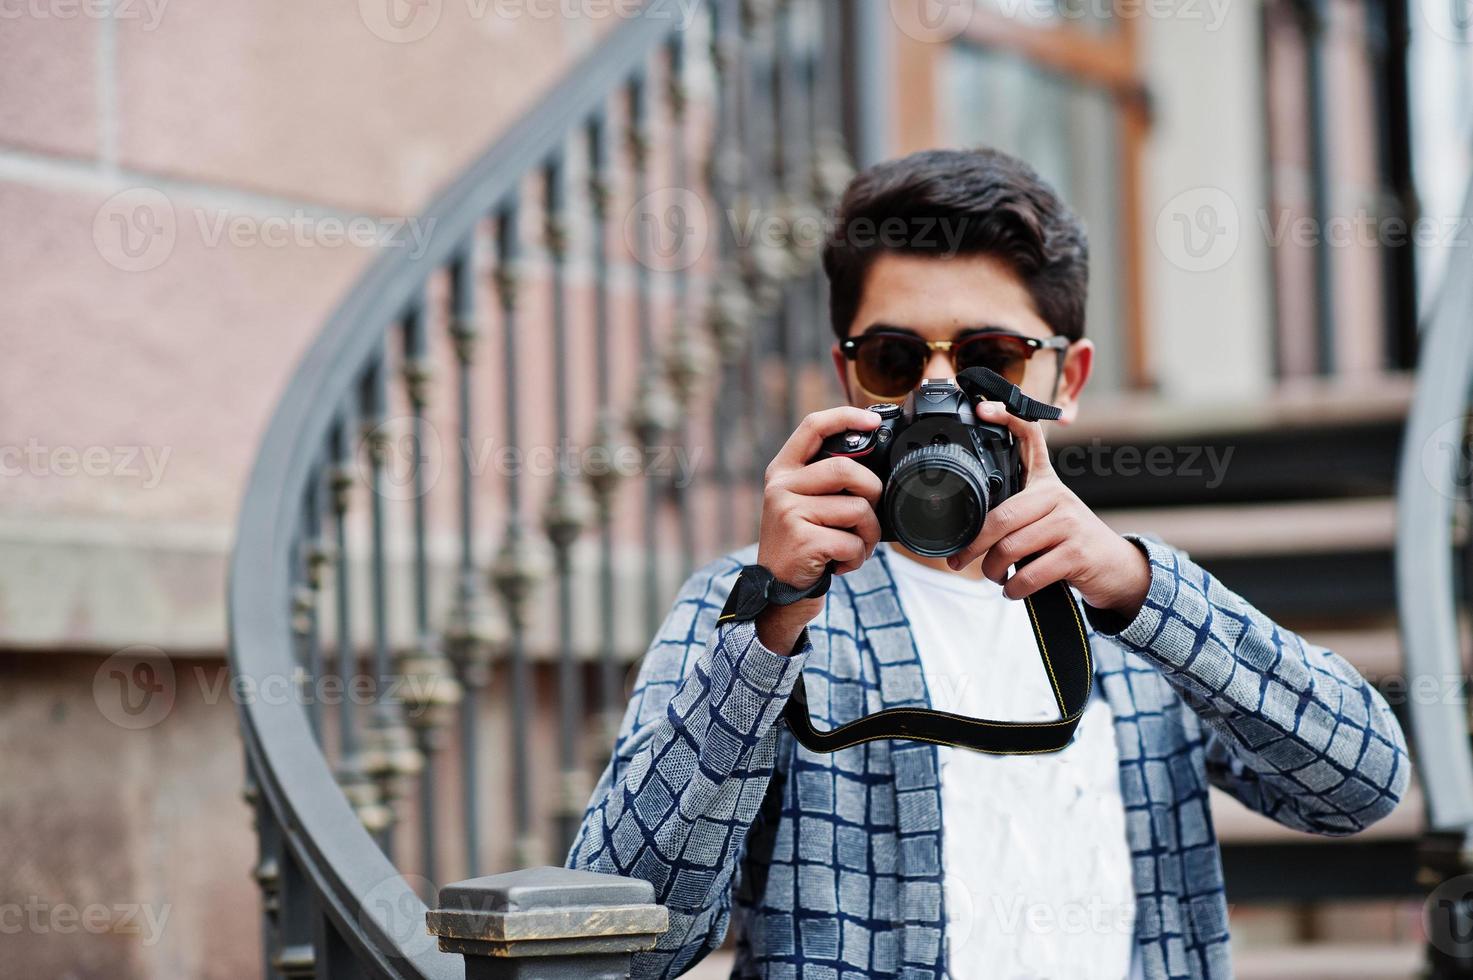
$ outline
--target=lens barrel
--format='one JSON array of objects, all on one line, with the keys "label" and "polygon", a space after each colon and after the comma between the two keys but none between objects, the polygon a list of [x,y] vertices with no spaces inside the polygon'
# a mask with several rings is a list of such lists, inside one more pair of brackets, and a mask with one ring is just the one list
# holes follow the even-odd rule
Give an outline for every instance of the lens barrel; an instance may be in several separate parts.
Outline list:
[{"label": "lens barrel", "polygon": [[894,465],[881,504],[886,521],[896,540],[916,554],[929,557],[945,557],[960,551],[979,534],[990,504],[987,474],[977,458],[956,444],[925,445],[908,453]]}]

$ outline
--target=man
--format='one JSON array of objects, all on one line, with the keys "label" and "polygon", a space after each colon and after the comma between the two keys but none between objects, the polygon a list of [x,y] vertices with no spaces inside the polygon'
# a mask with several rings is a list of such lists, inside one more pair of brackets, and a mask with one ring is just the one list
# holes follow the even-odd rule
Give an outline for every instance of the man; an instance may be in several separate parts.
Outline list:
[{"label": "man", "polygon": [[[823,262],[830,281],[835,364],[850,405],[808,416],[768,466],[758,545],[712,564],[688,581],[644,661],[617,744],[568,859],[571,866],[649,879],[671,926],[654,951],[634,957],[636,977],[675,977],[723,941],[734,900],[740,924],[736,977],[1225,978],[1231,975],[1222,870],[1206,792],[1214,784],[1279,823],[1314,834],[1350,835],[1392,811],[1411,774],[1403,735],[1383,699],[1341,658],[1279,627],[1183,555],[1154,540],[1117,535],[1056,478],[1039,423],[1016,420],[994,402],[977,405],[982,419],[1007,425],[1022,447],[1026,487],[990,511],[977,539],[950,560],[922,558],[878,539],[879,478],[850,458],[809,462],[827,435],[877,427],[879,416],[859,406],[901,399],[922,381],[983,364],[1063,410],[1061,425],[1076,418],[1095,352],[1083,335],[1088,255],[1080,222],[1027,165],[1002,153],[983,151],[927,151],[862,172],[848,188]],[[928,707],[997,720],[1058,719],[1022,598],[1059,580],[1071,585],[1087,614],[1095,694],[1067,748],[1047,755],[994,755],[915,741],[880,739],[824,755],[800,747],[779,717],[801,672],[814,725],[825,730],[888,707]],[[715,622],[743,566],[756,562],[794,590],[810,590],[832,562],[836,574],[826,595],[767,607],[751,622]]]}]

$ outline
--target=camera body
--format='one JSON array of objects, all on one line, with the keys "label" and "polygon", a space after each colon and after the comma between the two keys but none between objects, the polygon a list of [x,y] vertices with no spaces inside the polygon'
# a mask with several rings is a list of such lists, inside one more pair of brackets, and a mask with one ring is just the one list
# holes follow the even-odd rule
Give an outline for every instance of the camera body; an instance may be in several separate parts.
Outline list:
[{"label": "camera body", "polygon": [[919,555],[942,558],[956,553],[977,537],[989,510],[1022,489],[1024,477],[1018,445],[1008,427],[977,421],[971,399],[956,385],[944,380],[926,380],[899,405],[884,403],[868,407],[882,416],[881,426],[871,432],[849,431],[826,438],[814,460],[840,456],[856,460],[878,475],[885,486],[878,512],[882,540],[897,541]]}]

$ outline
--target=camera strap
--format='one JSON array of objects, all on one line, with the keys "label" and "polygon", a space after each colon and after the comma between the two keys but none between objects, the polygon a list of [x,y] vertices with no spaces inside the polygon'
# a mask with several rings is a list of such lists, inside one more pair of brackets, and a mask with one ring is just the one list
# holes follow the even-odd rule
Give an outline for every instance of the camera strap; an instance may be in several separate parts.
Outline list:
[{"label": "camera strap", "polygon": [[[801,673],[784,708],[783,716],[798,742],[814,752],[832,752],[861,743],[884,738],[913,740],[960,747],[993,754],[1036,754],[1056,752],[1068,745],[1087,705],[1092,688],[1093,666],[1083,619],[1066,582],[1053,583],[1024,599],[1034,636],[1060,713],[1059,719],[1047,722],[982,720],[933,709],[890,708],[822,732],[813,725],[807,706],[806,693]],[[983,366],[960,371],[955,382],[971,399],[1003,402],[1010,414],[1031,421],[1059,419],[1059,408],[1031,398],[1003,377]]]},{"label": "camera strap", "polygon": [[811,722],[801,673],[785,706],[783,716],[798,742],[812,751],[826,753],[882,738],[905,739],[961,747],[992,754],[1038,754],[1059,751],[1069,743],[1091,695],[1093,666],[1082,616],[1066,583],[1056,582],[1023,599],[1060,714],[1059,719],[1043,722],[978,719],[932,709],[910,708],[885,709],[827,731],[819,731]]}]

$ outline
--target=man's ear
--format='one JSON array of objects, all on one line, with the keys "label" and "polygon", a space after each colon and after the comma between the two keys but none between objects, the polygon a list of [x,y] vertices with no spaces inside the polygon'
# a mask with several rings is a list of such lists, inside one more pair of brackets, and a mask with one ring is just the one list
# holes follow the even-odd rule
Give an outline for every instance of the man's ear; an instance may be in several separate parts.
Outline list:
[{"label": "man's ear", "polygon": [[1076,419],[1080,397],[1092,373],[1095,348],[1091,340],[1082,339],[1072,343],[1066,351],[1062,371],[1062,377],[1054,404],[1063,411],[1059,424],[1070,424]]},{"label": "man's ear", "polygon": [[831,348],[831,353],[840,387],[847,404],[855,404],[850,387],[847,361],[837,341]]}]

